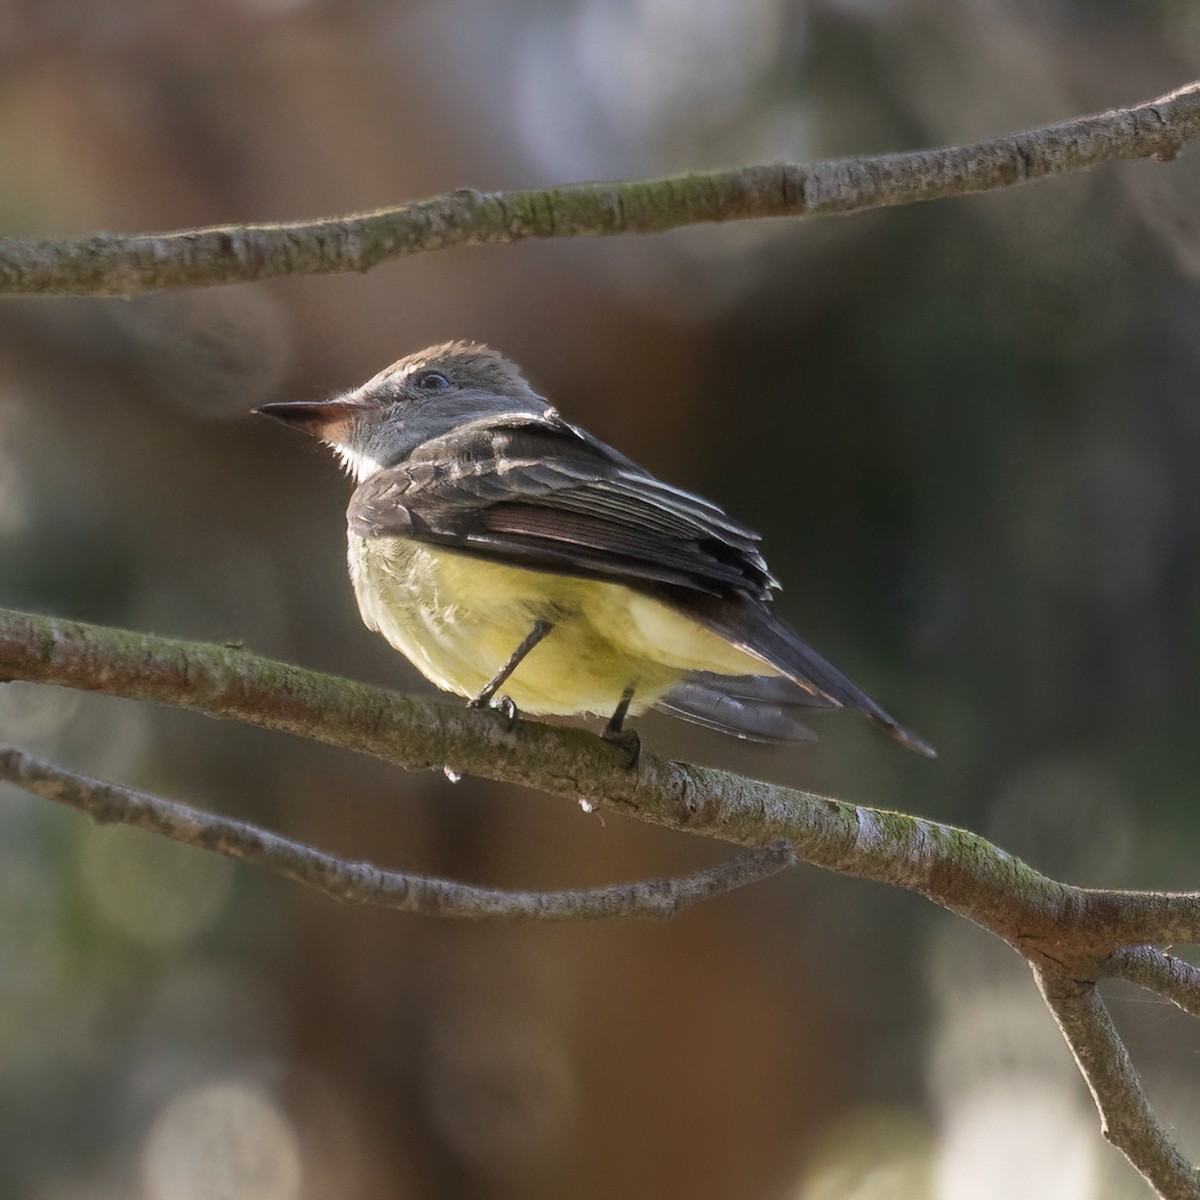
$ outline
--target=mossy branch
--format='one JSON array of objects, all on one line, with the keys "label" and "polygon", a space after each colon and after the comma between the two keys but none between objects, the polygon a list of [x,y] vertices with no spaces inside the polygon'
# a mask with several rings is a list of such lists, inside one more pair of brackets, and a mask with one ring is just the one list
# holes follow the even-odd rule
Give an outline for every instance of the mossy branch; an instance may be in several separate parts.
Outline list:
[{"label": "mossy branch", "polygon": [[610,915],[661,915],[784,868],[791,859],[914,891],[997,934],[1026,957],[1096,1099],[1105,1133],[1162,1196],[1200,1198],[1200,1181],[1155,1117],[1095,987],[1104,977],[1123,976],[1165,996],[1190,1012],[1200,1012],[1200,974],[1148,945],[1200,940],[1200,894],[1087,890],[1054,881],[973,833],[908,815],[860,806],[644,754],[632,771],[625,752],[586,732],[523,721],[511,730],[500,716],[445,700],[408,696],[285,664],[234,647],[187,642],[0,609],[0,678],[67,687],[197,710],[367,753],[408,769],[450,769],[529,787],[681,830],[763,849],[750,856],[683,879],[564,893],[497,893],[346,862],[263,830],[59,769],[14,750],[0,751],[0,777],[91,813],[95,819],[139,825],[182,841],[265,865],[338,896],[444,915],[577,918]]},{"label": "mossy branch", "polygon": [[626,752],[585,731],[522,720],[513,729],[495,712],[471,709],[454,700],[406,695],[265,658],[242,648],[184,641],[0,609],[0,676],[176,706],[284,732],[369,754],[409,770],[445,769],[525,786],[673,828],[744,845],[759,845],[787,838],[801,862],[914,891],[997,934],[1027,957],[1100,977],[1113,971],[1109,959],[1121,948],[1147,943],[1200,942],[1200,893],[1161,893],[1082,889],[1054,881],[970,831],[913,816],[856,805],[707,768],[644,755],[630,771]]},{"label": "mossy branch", "polygon": [[453,247],[552,238],[660,232],[695,224],[775,217],[810,217],[836,215],[991,191],[1119,160],[1170,159],[1200,133],[1200,83],[1192,83],[1152,101],[969,144],[934,149],[803,163],[776,163],[642,181],[606,182],[487,193],[469,188],[368,213],[289,223],[230,225],[156,234],[99,233],[67,240],[0,238],[0,294],[58,294],[128,296],[170,288],[243,282],[288,275],[364,272],[384,261]]}]

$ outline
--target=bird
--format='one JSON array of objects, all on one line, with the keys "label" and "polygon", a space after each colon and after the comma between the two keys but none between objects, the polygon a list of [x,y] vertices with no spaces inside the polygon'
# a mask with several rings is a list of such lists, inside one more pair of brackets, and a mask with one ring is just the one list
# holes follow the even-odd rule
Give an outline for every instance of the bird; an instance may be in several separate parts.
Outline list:
[{"label": "bird", "polygon": [[814,741],[807,717],[824,709],[850,708],[869,718],[901,745],[929,758],[937,753],[817,652],[775,613],[772,601],[779,586],[759,551],[760,536],[700,496],[665,482],[559,413],[504,355],[479,342],[452,341],[403,357],[358,387],[329,399],[270,402],[254,408],[330,445],[356,484],[348,508],[348,567],[361,617],[435,685],[479,707],[498,706],[509,716],[607,715],[603,737],[626,746],[635,764],[641,741],[624,720],[651,707],[734,737],[769,743]]}]

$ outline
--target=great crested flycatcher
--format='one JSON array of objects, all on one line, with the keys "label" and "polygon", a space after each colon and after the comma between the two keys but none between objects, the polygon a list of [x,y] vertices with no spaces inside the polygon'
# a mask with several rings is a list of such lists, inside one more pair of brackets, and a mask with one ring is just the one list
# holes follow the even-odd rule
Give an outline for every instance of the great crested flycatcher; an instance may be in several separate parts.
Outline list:
[{"label": "great crested flycatcher", "polygon": [[935,752],[817,653],[771,611],[771,592],[777,585],[758,550],[759,536],[694,494],[662,482],[616,450],[563,419],[506,358],[481,344],[454,341],[403,358],[355,390],[329,400],[270,403],[256,409],[328,442],[358,483],[348,507],[350,573],[362,618],[441,688],[486,706],[503,687],[510,706],[531,714],[612,714],[604,735],[628,743],[623,718],[652,706],[735,736],[762,741],[813,740],[796,714],[823,708],[850,707],[878,722],[900,744],[929,757]]}]

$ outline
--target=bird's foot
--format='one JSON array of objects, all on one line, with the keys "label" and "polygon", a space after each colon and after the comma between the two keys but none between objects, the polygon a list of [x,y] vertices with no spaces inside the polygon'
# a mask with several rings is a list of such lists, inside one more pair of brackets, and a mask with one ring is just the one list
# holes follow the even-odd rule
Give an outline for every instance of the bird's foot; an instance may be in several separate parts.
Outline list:
[{"label": "bird's foot", "polygon": [[508,695],[500,695],[493,699],[494,693],[486,692],[467,701],[467,708],[483,710],[488,709],[495,711],[501,716],[507,730],[511,732],[515,729],[520,719],[520,713],[513,700]]},{"label": "bird's foot", "polygon": [[606,741],[625,750],[628,756],[627,769],[631,771],[635,769],[640,761],[641,749],[641,740],[639,735],[635,730],[618,727],[614,728],[610,723],[601,731],[601,737]]},{"label": "bird's foot", "polygon": [[497,699],[493,707],[500,713],[509,732],[514,731],[520,719],[520,713],[514,701],[508,695],[501,695]]}]

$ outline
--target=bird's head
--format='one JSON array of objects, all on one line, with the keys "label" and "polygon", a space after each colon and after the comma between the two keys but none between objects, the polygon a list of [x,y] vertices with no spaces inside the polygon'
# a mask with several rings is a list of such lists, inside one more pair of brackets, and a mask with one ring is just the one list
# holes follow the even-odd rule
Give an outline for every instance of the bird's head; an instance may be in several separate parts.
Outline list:
[{"label": "bird's head", "polygon": [[534,392],[514,364],[495,351],[478,343],[450,342],[412,354],[392,364],[357,389],[323,401],[298,401],[266,403],[253,411],[273,417],[329,443],[357,482],[405,459],[420,445],[481,421],[494,421],[507,415],[544,416],[551,407]]}]

